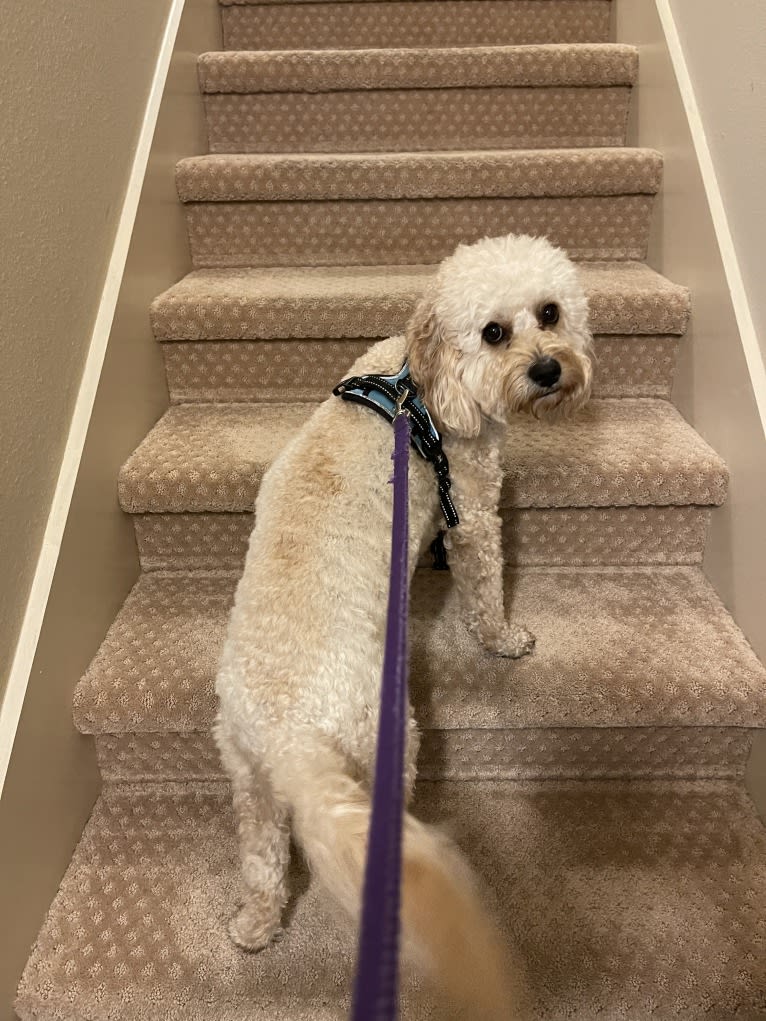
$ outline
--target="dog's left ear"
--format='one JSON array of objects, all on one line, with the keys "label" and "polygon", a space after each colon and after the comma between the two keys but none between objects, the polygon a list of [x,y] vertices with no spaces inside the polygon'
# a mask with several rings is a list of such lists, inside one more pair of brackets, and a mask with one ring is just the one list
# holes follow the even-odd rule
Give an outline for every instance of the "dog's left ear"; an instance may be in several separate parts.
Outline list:
[{"label": "dog's left ear", "polygon": [[481,411],[462,383],[462,354],[457,345],[452,343],[446,335],[434,306],[433,292],[427,292],[419,301],[407,325],[405,332],[407,352],[412,377],[419,386],[424,402],[433,416],[440,431],[468,437],[477,437],[481,428]]}]

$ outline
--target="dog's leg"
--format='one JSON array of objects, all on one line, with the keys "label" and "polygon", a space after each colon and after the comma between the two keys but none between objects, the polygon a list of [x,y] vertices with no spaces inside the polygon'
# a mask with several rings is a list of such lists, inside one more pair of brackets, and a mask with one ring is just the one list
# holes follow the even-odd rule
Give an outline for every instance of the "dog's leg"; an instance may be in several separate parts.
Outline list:
[{"label": "dog's leg", "polygon": [[229,925],[229,934],[237,945],[249,951],[262,950],[273,940],[281,937],[281,918],[288,896],[286,873],[289,861],[288,807],[277,799],[263,770],[249,762],[244,754],[230,741],[222,738],[219,731],[218,740],[223,762],[232,780],[233,802],[244,887],[243,904]]},{"label": "dog's leg", "polygon": [[450,564],[462,607],[469,626],[488,650],[499,655],[517,658],[532,652],[535,636],[526,627],[506,621],[504,606],[501,520],[497,510],[501,481],[498,448],[493,445],[484,451],[458,450],[455,459],[455,499],[462,523],[445,535],[445,544],[451,552]]}]

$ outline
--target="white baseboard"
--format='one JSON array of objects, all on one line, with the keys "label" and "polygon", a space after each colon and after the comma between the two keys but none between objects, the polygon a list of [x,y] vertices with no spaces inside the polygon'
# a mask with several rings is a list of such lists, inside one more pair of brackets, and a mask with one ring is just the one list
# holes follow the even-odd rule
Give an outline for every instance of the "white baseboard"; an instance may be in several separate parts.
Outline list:
[{"label": "white baseboard", "polygon": [[3,789],[50,592],[98,386],[120,289],[157,120],[185,0],[171,0],[165,31],[159,50],[100,301],[59,473],[7,684],[0,707],[0,797]]},{"label": "white baseboard", "polygon": [[669,0],[655,0],[656,8],[663,28],[669,53],[684,106],[708,202],[747,365],[763,431],[766,437],[766,366],[758,338],[723,199],[700,111],[676,23]]}]

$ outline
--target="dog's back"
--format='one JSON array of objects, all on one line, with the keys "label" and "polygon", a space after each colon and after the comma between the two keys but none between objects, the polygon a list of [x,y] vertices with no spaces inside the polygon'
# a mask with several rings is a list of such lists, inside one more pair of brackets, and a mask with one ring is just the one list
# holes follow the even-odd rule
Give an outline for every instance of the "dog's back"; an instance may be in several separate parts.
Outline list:
[{"label": "dog's back", "polygon": [[[267,728],[261,739],[267,743],[278,727],[318,729],[336,739],[366,769],[375,735],[390,561],[392,431],[382,418],[365,408],[330,397],[316,412],[277,458],[262,481],[256,505],[255,525],[229,626],[217,686],[224,713],[247,720],[248,733],[262,716]],[[411,562],[414,566],[422,543],[433,537],[439,507],[433,468],[413,454],[410,469],[410,520]],[[391,340],[375,346],[353,371],[367,371],[381,364],[379,349],[391,360]]]}]

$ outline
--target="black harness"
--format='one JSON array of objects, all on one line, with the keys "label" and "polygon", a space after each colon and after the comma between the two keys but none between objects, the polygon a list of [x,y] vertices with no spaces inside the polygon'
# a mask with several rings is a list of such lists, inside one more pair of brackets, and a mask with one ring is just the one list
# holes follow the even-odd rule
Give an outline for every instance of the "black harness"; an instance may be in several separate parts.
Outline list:
[{"label": "black harness", "polygon": [[396,375],[388,376],[374,374],[351,377],[342,381],[333,390],[333,394],[349,401],[365,405],[383,416],[391,424],[398,413],[407,413],[411,420],[411,443],[419,455],[433,465],[437,478],[440,504],[448,529],[459,524],[459,518],[449,492],[452,484],[449,472],[448,460],[442,448],[440,435],[430,414],[418,394],[416,385],[410,375],[407,361]]}]

